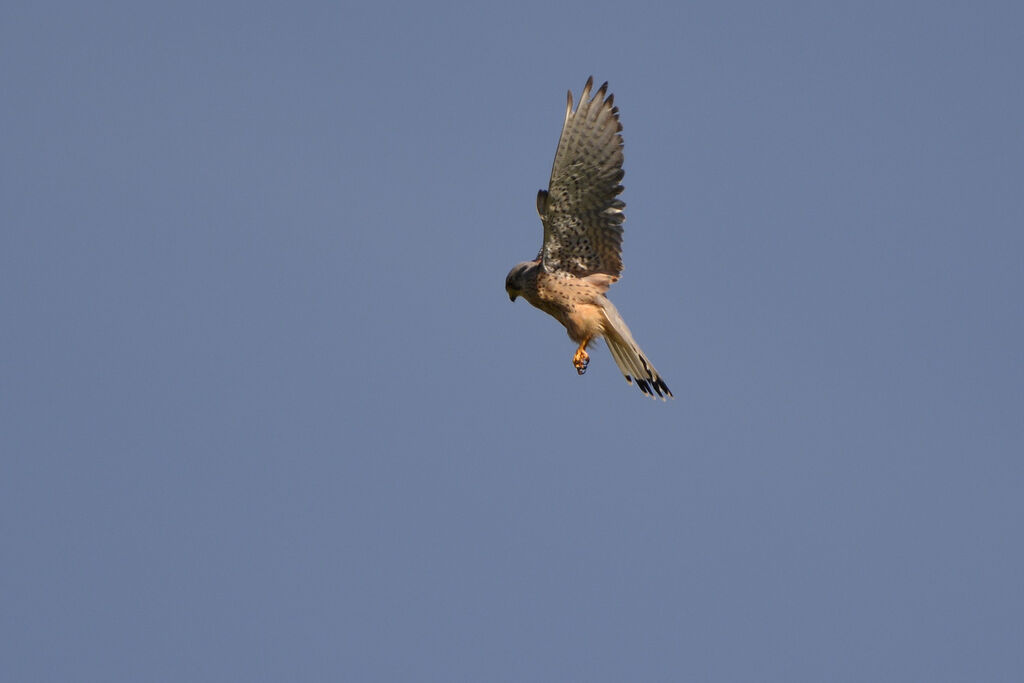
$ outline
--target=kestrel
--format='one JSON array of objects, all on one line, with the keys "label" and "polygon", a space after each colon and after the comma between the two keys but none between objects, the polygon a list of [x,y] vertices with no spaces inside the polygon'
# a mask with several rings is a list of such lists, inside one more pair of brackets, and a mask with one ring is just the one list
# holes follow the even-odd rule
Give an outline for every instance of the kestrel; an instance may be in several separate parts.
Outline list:
[{"label": "kestrel", "polygon": [[533,306],[555,317],[566,329],[570,338],[579,345],[572,360],[579,375],[584,375],[590,359],[586,347],[603,336],[616,363],[628,383],[635,382],[644,394],[664,400],[673,394],[635,341],[619,312],[605,294],[622,272],[621,247],[625,204],[617,197],[622,191],[623,142],[617,107],[613,106],[613,95],[607,93],[607,81],[591,96],[593,77],[589,78],[574,112],[572,91],[568,93],[565,119],[555,157],[548,190],[539,190],[536,205],[543,225],[543,243],[536,259],[516,265],[507,275],[505,287],[511,301],[522,295]]}]

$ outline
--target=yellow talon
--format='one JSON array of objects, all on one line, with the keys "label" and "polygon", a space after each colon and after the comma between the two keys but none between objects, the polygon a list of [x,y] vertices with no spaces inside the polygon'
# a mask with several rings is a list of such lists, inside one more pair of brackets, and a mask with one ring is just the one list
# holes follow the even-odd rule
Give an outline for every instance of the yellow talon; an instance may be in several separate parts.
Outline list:
[{"label": "yellow talon", "polygon": [[589,356],[585,349],[588,340],[584,340],[576,351],[573,358],[573,363],[579,375],[583,375],[586,371],[589,361]]}]

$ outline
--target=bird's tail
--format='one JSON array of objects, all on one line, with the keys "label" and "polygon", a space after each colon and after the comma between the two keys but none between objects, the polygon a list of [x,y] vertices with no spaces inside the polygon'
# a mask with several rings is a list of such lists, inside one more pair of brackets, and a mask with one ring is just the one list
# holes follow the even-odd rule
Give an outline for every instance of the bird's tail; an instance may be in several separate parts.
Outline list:
[{"label": "bird's tail", "polygon": [[635,381],[640,390],[645,394],[655,399],[655,394],[664,401],[668,397],[674,396],[644,353],[638,346],[625,322],[611,301],[605,298],[603,304],[606,322],[604,337],[612,356],[628,383]]}]

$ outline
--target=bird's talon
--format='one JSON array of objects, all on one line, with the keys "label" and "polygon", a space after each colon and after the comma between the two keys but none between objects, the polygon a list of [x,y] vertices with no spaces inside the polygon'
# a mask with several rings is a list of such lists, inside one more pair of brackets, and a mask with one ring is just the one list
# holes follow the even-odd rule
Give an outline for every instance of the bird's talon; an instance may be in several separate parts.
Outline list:
[{"label": "bird's talon", "polygon": [[589,355],[584,351],[578,350],[574,357],[573,362],[578,374],[582,376],[586,372],[589,362]]}]

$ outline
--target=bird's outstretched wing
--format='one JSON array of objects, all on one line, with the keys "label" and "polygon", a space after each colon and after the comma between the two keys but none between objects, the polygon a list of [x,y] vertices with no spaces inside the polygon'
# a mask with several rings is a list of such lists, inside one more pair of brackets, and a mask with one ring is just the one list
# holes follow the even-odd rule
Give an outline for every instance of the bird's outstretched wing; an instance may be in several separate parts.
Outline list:
[{"label": "bird's outstretched wing", "polygon": [[548,191],[538,192],[537,206],[544,228],[543,244],[539,255],[545,270],[550,273],[561,271],[579,277],[602,272],[616,279],[622,271],[621,246],[624,202],[617,198],[624,188],[619,184],[623,177],[623,143],[617,107],[613,107],[613,95],[607,95],[607,81],[591,98],[592,76],[586,84],[577,107],[574,112],[572,92],[568,92],[566,116],[555,157]]}]

